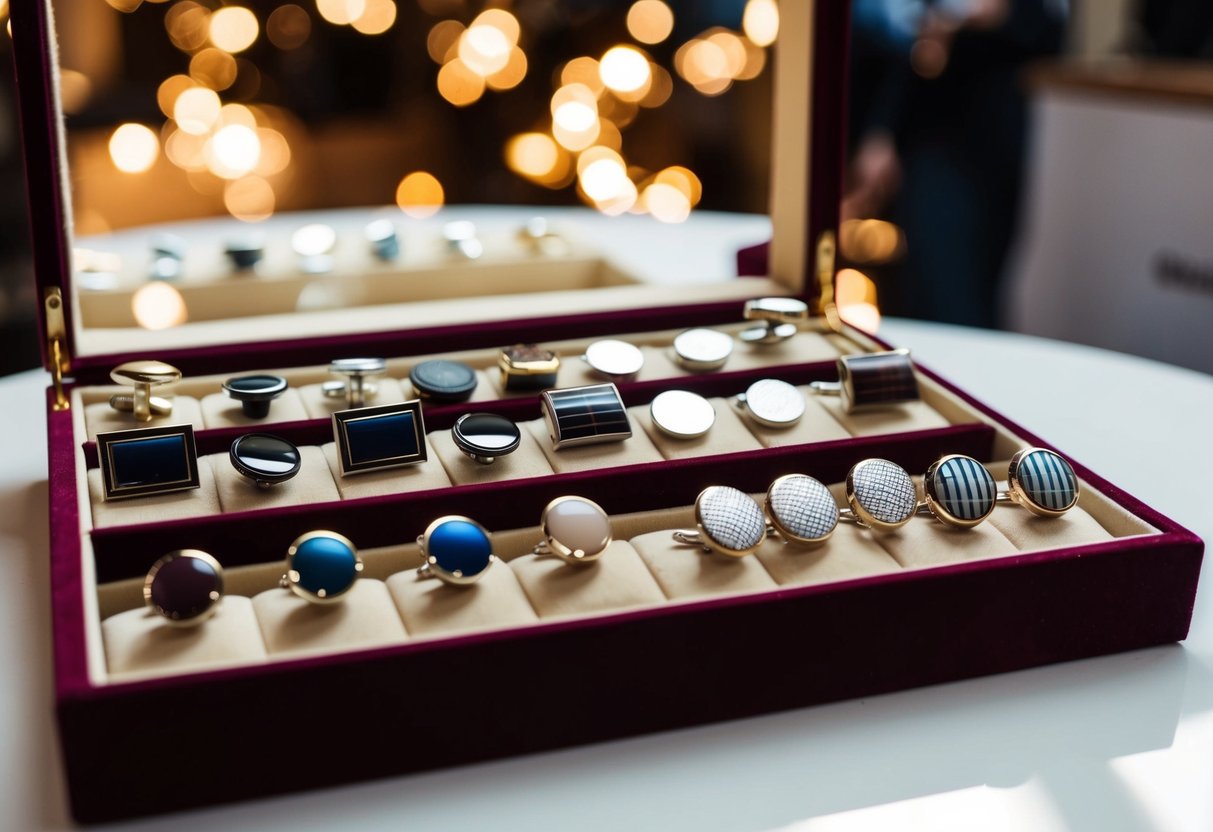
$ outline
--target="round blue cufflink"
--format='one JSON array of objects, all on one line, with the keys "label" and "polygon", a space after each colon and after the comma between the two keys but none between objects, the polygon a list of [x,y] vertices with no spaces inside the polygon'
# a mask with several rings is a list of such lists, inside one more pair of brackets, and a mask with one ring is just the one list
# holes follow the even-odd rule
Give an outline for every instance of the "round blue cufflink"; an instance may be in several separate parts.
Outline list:
[{"label": "round blue cufflink", "polygon": [[306,533],[295,540],[289,547],[286,559],[286,571],[281,580],[281,585],[311,603],[328,603],[339,601],[352,587],[364,567],[354,545],[348,538],[331,531],[318,530]]},{"label": "round blue cufflink", "polygon": [[467,517],[455,515],[447,515],[434,520],[417,540],[424,561],[417,573],[423,577],[436,577],[447,583],[455,585],[466,585],[477,581],[496,559],[493,554],[490,534],[484,527]]}]

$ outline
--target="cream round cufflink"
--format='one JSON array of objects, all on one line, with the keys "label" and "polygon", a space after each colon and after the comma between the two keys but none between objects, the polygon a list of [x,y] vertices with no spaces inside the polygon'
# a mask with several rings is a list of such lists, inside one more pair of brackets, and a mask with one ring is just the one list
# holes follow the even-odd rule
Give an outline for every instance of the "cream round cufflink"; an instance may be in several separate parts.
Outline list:
[{"label": "cream round cufflink", "polygon": [[672,346],[675,362],[686,371],[698,373],[718,370],[724,366],[734,349],[734,338],[729,334],[712,329],[699,327],[685,330],[673,338]]},{"label": "cream round cufflink", "polygon": [[715,409],[707,399],[693,392],[681,390],[670,390],[658,394],[650,404],[649,413],[654,426],[665,435],[675,439],[687,440],[701,437],[707,434],[714,424],[716,417]]},{"label": "cream round cufflink", "polygon": [[628,342],[616,339],[603,339],[590,343],[581,359],[599,375],[614,381],[633,380],[645,364],[644,354],[639,348]]},{"label": "cream round cufflink", "polygon": [[809,385],[813,392],[820,395],[841,397],[844,412],[850,413],[856,410],[895,405],[920,399],[919,389],[909,349],[843,356],[837,360],[839,382],[815,381]]},{"label": "cream round cufflink", "polygon": [[109,399],[110,406],[115,410],[134,413],[135,420],[143,422],[149,421],[155,416],[166,416],[172,414],[172,400],[152,396],[152,389],[165,387],[179,381],[183,375],[178,369],[161,361],[143,360],[124,363],[115,368],[110,375],[115,383],[133,386],[133,394],[116,394]]},{"label": "cream round cufflink", "polygon": [[836,529],[840,513],[837,505],[827,487],[815,478],[802,474],[789,474],[778,478],[769,486],[764,502],[764,510],[769,521],[768,533],[776,534],[788,543],[805,546],[821,543],[828,539]]},{"label": "cream round cufflink", "polygon": [[804,301],[787,297],[769,297],[754,299],[746,302],[743,312],[743,318],[748,321],[755,321],[759,325],[745,329],[737,336],[746,343],[762,346],[774,345],[785,342],[797,333],[802,325],[810,319],[810,309]]},{"label": "cream round cufflink", "polygon": [[727,486],[711,486],[700,492],[695,503],[696,530],[677,530],[672,533],[675,540],[686,545],[700,546],[706,551],[737,558],[752,554],[762,544],[767,532],[767,522],[762,508],[748,495],[738,489]]},{"label": "cream round cufflink", "polygon": [[490,533],[483,526],[467,517],[458,515],[446,515],[433,521],[417,539],[423,561],[417,572],[421,578],[436,577],[449,585],[466,586],[478,580],[497,558],[493,553]]},{"label": "cream round cufflink", "polygon": [[917,491],[910,476],[901,466],[885,459],[871,458],[857,463],[848,472],[845,485],[849,508],[841,510],[839,519],[858,524],[877,531],[886,532],[895,530],[906,524],[916,514],[919,507]]},{"label": "cream round cufflink", "polygon": [[591,563],[602,556],[613,540],[612,532],[608,515],[596,502],[577,496],[562,496],[551,501],[543,511],[540,524],[545,538],[533,548],[533,554],[556,556],[566,563],[577,564]]},{"label": "cream round cufflink", "polygon": [[347,358],[333,360],[329,366],[329,372],[346,377],[344,381],[327,381],[322,386],[323,395],[330,398],[346,398],[348,408],[359,408],[365,406],[366,402],[376,396],[379,388],[368,379],[383,374],[386,370],[386,361],[381,358]]},{"label": "cream round cufflink", "polygon": [[805,413],[806,403],[803,393],[792,385],[777,379],[762,379],[751,384],[744,394],[739,394],[732,399],[733,406],[741,414],[747,416],[763,427],[783,429],[792,427],[798,423]]},{"label": "cream round cufflink", "polygon": [[1077,504],[1081,492],[1078,479],[1070,463],[1060,455],[1048,449],[1030,446],[1019,451],[1011,458],[1008,468],[1008,491],[997,496],[1000,501],[1010,501],[1041,517],[1052,518],[1060,517]]},{"label": "cream round cufflink", "polygon": [[146,606],[174,627],[195,627],[216,613],[224,592],[223,569],[216,559],[204,551],[193,549],[172,551],[158,559],[147,573],[143,586],[143,595]]},{"label": "cream round cufflink", "polygon": [[363,569],[363,563],[353,543],[347,538],[335,532],[324,530],[316,530],[301,535],[289,546],[286,558],[286,571],[279,584],[310,603],[325,604],[341,600],[352,587]]}]

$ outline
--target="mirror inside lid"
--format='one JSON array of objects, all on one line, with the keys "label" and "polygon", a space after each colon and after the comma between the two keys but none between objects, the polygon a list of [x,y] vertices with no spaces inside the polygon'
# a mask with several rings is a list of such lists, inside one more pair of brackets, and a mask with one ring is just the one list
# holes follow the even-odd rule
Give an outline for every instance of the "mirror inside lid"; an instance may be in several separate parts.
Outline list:
[{"label": "mirror inside lid", "polygon": [[[771,0],[708,4],[677,0],[639,0],[630,4],[568,0],[523,0],[505,4],[450,0],[318,0],[314,3],[187,0],[51,0],[59,40],[60,104],[64,116],[72,243],[69,309],[76,357],[519,318],[725,300],[804,291],[808,225],[810,58],[815,3],[778,6]],[[772,238],[772,218],[789,254],[775,252],[772,278],[737,280],[737,251]]]}]

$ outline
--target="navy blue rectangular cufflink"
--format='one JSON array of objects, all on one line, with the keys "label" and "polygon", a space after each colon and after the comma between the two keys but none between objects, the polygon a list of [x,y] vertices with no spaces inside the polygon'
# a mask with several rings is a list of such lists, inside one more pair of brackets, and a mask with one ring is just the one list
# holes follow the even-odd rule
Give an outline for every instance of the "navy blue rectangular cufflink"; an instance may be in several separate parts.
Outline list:
[{"label": "navy blue rectangular cufflink", "polygon": [[200,487],[195,440],[192,425],[185,424],[102,433],[96,437],[105,501],[173,492]]},{"label": "navy blue rectangular cufflink", "polygon": [[396,467],[424,462],[428,457],[420,399],[402,403],[345,410],[333,414],[332,421],[338,459],[342,476],[365,471]]}]

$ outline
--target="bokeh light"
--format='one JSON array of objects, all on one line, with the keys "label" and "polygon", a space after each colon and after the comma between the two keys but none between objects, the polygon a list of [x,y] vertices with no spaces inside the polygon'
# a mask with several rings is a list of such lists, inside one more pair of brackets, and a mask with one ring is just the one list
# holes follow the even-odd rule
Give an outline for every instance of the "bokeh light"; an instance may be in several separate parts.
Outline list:
[{"label": "bokeh light", "polygon": [[285,4],[274,10],[266,21],[266,36],[274,46],[285,51],[296,49],[304,45],[311,34],[311,16],[301,7],[294,4]]},{"label": "bokeh light", "polygon": [[335,25],[348,25],[359,18],[365,11],[366,5],[365,0],[316,0],[317,11],[325,21]]},{"label": "bokeh light", "polygon": [[214,91],[204,87],[192,87],[183,91],[177,98],[173,106],[173,117],[180,129],[188,133],[199,135],[207,133],[218,118],[221,107],[220,99]]},{"label": "bokeh light", "polygon": [[873,265],[889,262],[901,254],[904,242],[900,229],[892,223],[876,219],[851,219],[843,222],[840,227],[839,240],[839,252],[845,259],[855,263]]},{"label": "bokeh light", "polygon": [[157,91],[157,102],[164,115],[169,118],[173,117],[175,104],[180,95],[186,90],[198,85],[193,79],[186,75],[177,74],[169,77],[160,84]]},{"label": "bokeh light", "polygon": [[365,7],[361,15],[351,22],[352,28],[363,34],[372,36],[382,34],[392,27],[397,17],[397,8],[394,0],[365,0]]},{"label": "bokeh light", "polygon": [[776,39],[779,27],[779,12],[775,0],[748,0],[743,15],[742,28],[747,38],[755,44],[762,47],[770,46]]},{"label": "bokeh light", "polygon": [[229,53],[237,53],[248,49],[255,41],[259,33],[259,26],[256,16],[249,9],[238,6],[225,6],[212,13],[209,22],[209,33],[211,44]]},{"label": "bokeh light", "polygon": [[235,81],[237,73],[236,60],[225,50],[212,47],[201,50],[191,58],[189,66],[189,75],[196,82],[217,91],[227,89]]},{"label": "bokeh light", "polygon": [[260,222],[271,217],[275,209],[276,199],[272,186],[264,179],[258,176],[246,176],[227,183],[223,192],[223,199],[226,210],[234,217],[242,221],[251,223]]},{"label": "bokeh light", "polygon": [[458,56],[473,72],[486,77],[505,69],[520,35],[520,27],[516,18],[504,9],[489,9],[477,16],[469,27],[461,34],[458,44]]},{"label": "bokeh light", "polygon": [[876,332],[879,328],[881,319],[877,303],[877,296],[875,284],[868,276],[857,270],[848,268],[839,271],[835,277],[835,301],[840,317],[847,323],[869,332]]},{"label": "bokeh light", "polygon": [[669,6],[661,0],[638,0],[629,8],[626,19],[626,24],[630,35],[639,42],[647,44],[657,44],[667,39],[673,30],[674,16]]},{"label": "bokeh light", "polygon": [[656,181],[645,188],[642,196],[644,208],[657,220],[667,223],[680,223],[685,221],[691,213],[691,202],[689,198],[683,191],[671,184]]},{"label": "bokeh light", "polygon": [[599,74],[604,85],[615,93],[634,93],[646,89],[652,77],[648,58],[638,50],[627,46],[616,46],[608,50],[599,61]]},{"label": "bokeh light", "polygon": [[111,135],[108,146],[111,159],[116,168],[126,173],[141,173],[149,169],[158,158],[160,146],[156,133],[146,126],[138,123],[125,123],[118,127]]},{"label": "bokeh light", "polygon": [[400,182],[396,191],[396,203],[405,214],[411,217],[420,219],[430,217],[437,213],[444,203],[444,191],[442,185],[434,175],[424,171],[408,173]]},{"label": "bokeh light", "polygon": [[165,26],[173,45],[185,53],[192,53],[204,47],[210,35],[209,21],[211,14],[209,9],[192,0],[181,0],[170,7],[165,14]]},{"label": "bokeh light", "polygon": [[444,64],[456,56],[460,37],[465,29],[462,23],[456,20],[443,20],[433,26],[427,36],[427,51],[432,60],[439,65]]},{"label": "bokeh light", "polygon": [[237,179],[249,173],[256,167],[261,155],[261,147],[260,140],[255,130],[243,124],[230,124],[219,129],[206,145],[207,167],[215,175],[225,179]]},{"label": "bokeh light", "polygon": [[478,101],[483,94],[486,84],[483,76],[473,71],[457,57],[443,65],[437,76],[437,88],[441,96],[450,103],[458,107],[468,106]]},{"label": "bokeh light", "polygon": [[151,330],[161,330],[184,324],[188,319],[188,311],[184,298],[176,288],[163,281],[152,281],[140,287],[134,294],[131,301],[133,316],[140,327]]}]

